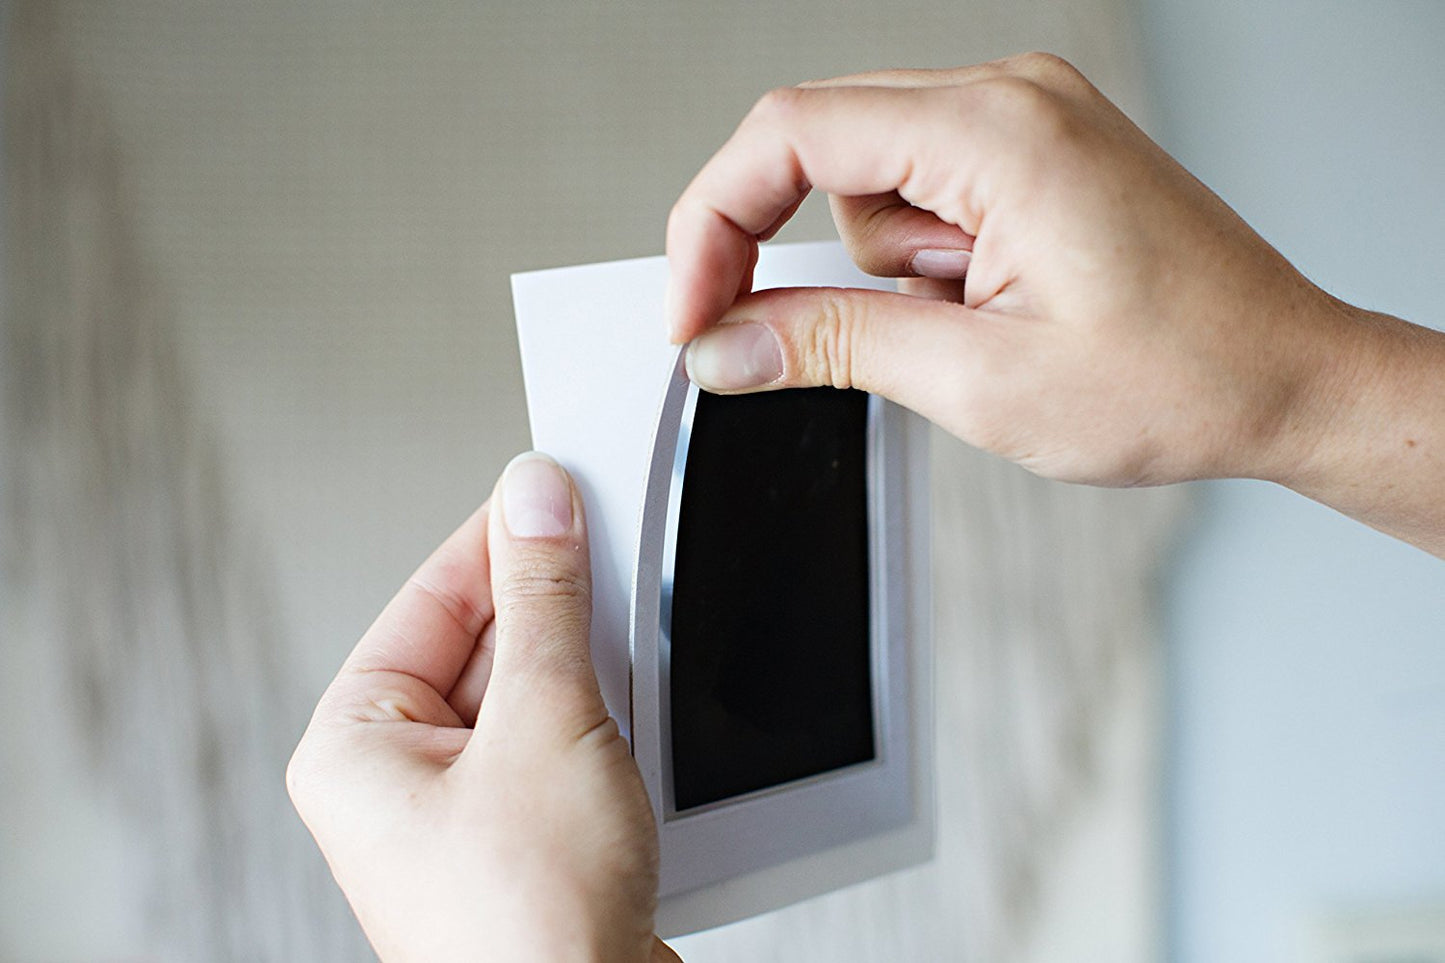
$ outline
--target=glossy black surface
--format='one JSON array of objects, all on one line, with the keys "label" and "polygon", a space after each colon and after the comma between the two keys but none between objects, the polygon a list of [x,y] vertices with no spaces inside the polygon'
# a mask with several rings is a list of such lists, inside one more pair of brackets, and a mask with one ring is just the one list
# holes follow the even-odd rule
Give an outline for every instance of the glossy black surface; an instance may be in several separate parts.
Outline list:
[{"label": "glossy black surface", "polygon": [[699,393],[687,457],[678,521],[671,616],[670,694],[675,808],[679,811],[872,759],[875,753],[870,679],[867,454],[867,394],[820,388],[728,397]]}]

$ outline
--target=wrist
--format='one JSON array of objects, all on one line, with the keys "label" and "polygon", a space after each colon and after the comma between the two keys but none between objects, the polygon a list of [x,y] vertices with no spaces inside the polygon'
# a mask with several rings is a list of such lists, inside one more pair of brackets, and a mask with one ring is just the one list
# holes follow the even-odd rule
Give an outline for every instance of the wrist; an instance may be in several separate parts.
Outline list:
[{"label": "wrist", "polygon": [[575,888],[567,882],[558,881],[552,887],[547,899],[533,901],[534,911],[529,928],[531,947],[525,958],[541,961],[564,961],[568,963],[647,963],[651,957],[654,939],[651,914],[618,913],[614,898],[600,896],[583,885]]},{"label": "wrist", "polygon": [[1269,457],[1262,459],[1259,477],[1274,481],[1381,530],[1440,554],[1445,548],[1445,521],[1440,516],[1445,500],[1445,334],[1329,298],[1313,319],[1314,346],[1286,412],[1281,416]]},{"label": "wrist", "polygon": [[1361,422],[1360,401],[1369,391],[1381,367],[1377,316],[1317,292],[1318,297],[1299,307],[1284,324],[1273,328],[1278,347],[1276,402],[1265,419],[1270,428],[1258,436],[1250,465],[1239,475],[1271,481],[1305,494],[1325,486],[1349,460],[1345,450],[1357,446],[1366,427]]}]

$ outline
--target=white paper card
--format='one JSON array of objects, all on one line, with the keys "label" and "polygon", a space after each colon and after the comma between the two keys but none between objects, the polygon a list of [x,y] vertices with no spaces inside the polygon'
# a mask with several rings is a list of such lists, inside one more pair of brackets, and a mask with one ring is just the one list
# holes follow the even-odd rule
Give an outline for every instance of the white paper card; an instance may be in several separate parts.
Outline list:
[{"label": "white paper card", "polygon": [[[629,739],[629,609],[642,497],[664,391],[677,366],[680,349],[667,342],[664,309],[667,261],[660,256],[514,274],[512,285],[533,447],[556,458],[576,479],[584,500],[592,551],[594,606],[591,645],[606,705]],[[893,290],[893,282],[862,274],[837,241],[763,247],[755,273],[755,288],[835,286]]]},{"label": "white paper card", "polygon": [[[534,446],[558,459],[576,478],[587,512],[594,582],[592,652],[606,705],[630,742],[659,823],[660,868],[657,930],[665,936],[691,932],[775,908],[928,859],[932,848],[932,736],[927,424],[921,418],[875,398],[869,428],[870,517],[872,640],[876,754],[873,760],[682,813],[669,808],[665,662],[660,609],[667,551],[662,528],[678,477],[675,457],[688,385],[679,367],[680,349],[667,343],[663,307],[668,274],[664,257],[514,274],[513,291]],[[863,275],[837,242],[764,247],[754,275],[756,288],[827,285],[892,290],[892,282]]]}]

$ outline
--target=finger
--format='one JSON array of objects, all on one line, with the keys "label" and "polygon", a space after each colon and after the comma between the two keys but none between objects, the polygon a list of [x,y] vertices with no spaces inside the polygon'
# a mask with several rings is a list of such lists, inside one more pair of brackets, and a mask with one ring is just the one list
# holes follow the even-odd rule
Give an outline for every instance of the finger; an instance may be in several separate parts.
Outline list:
[{"label": "finger", "polygon": [[740,290],[759,239],[777,229],[789,209],[812,188],[847,197],[898,191],[905,200],[976,237],[991,195],[999,193],[999,175],[1005,154],[1036,162],[1040,151],[1031,138],[1057,126],[1056,108],[1061,101],[1098,93],[1068,62],[1049,54],[1031,53],[981,65],[944,71],[885,71],[779,89],[765,96],[682,194],[669,217],[667,245],[670,273],[667,314],[670,336],[679,343],[690,340],[719,318]]},{"label": "finger", "polygon": [[1008,61],[995,61],[988,63],[963,67],[935,69],[920,68],[867,71],[830,78],[807,81],[798,85],[804,89],[853,86],[867,86],[905,88],[916,88],[950,86],[1001,74],[1007,70]]},{"label": "finger", "polygon": [[651,950],[650,963],[683,963],[681,957],[658,937],[654,936],[653,944]]},{"label": "finger", "polygon": [[1025,322],[973,310],[956,303],[885,292],[852,289],[804,288],[761,291],[738,302],[717,327],[694,340],[686,350],[688,376],[703,388],[724,393],[824,385],[859,388],[882,395],[920,413],[966,440],[971,440],[974,413],[968,401],[975,388],[997,380],[996,363],[1008,356],[1015,326]]},{"label": "finger", "polygon": [[891,69],[863,72],[826,79],[809,81],[798,86],[808,88],[851,86],[872,86],[910,88],[953,86],[1003,77],[1020,77],[1042,83],[1068,82],[1065,78],[1075,70],[1065,61],[1048,53],[1030,52],[979,64],[952,68],[930,69]]},{"label": "finger", "polygon": [[[760,242],[769,240],[778,233],[795,214],[805,199],[807,191],[804,191],[796,200],[785,208],[774,220],[771,224],[756,233],[756,240]],[[756,253],[753,257],[755,267]]]},{"label": "finger", "polygon": [[513,460],[498,485],[490,525],[492,592],[496,607],[495,653],[477,724],[479,732],[494,717],[508,734],[526,730],[564,738],[578,738],[608,719],[590,657],[589,636],[591,609],[589,554],[581,497],[565,471],[547,456],[530,452]]},{"label": "finger", "polygon": [[670,269],[669,318],[673,340],[686,341],[717,320],[733,299],[761,234],[813,187],[835,195],[854,196],[898,192],[903,199],[974,235],[983,206],[973,194],[979,158],[989,156],[986,136],[953,136],[981,106],[971,87],[912,90],[874,87],[786,88],[766,96],[682,194],[669,217],[667,244]]},{"label": "finger", "polygon": [[965,299],[965,282],[961,280],[949,280],[924,277],[899,278],[898,289],[900,293],[911,297],[953,302],[963,304]]},{"label": "finger", "polygon": [[447,701],[464,726],[474,727],[480,705],[484,697],[491,672],[495,651],[495,620],[488,623],[481,634],[470,658],[452,690],[447,696]]},{"label": "finger", "polygon": [[875,276],[898,278],[918,276],[957,280],[965,275],[970,262],[974,238],[956,226],[942,220],[934,214],[908,203],[896,191],[884,194],[863,196],[830,196],[830,206],[841,238],[854,262],[864,271]]},{"label": "finger", "polygon": [[341,714],[354,719],[423,721],[434,725],[457,725],[461,722],[445,701],[471,657],[484,627],[492,619],[487,538],[489,506],[484,504],[418,568],[356,645],[318,708],[318,713]]}]

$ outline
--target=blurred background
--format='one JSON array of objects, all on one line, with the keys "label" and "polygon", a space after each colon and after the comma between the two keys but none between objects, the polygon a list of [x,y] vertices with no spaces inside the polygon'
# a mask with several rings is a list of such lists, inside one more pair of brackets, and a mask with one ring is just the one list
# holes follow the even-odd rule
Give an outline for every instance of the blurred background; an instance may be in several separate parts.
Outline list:
[{"label": "blurred background", "polygon": [[[530,3],[34,2],[0,1],[0,216],[0,679],[0,961],[364,960],[369,952],[283,793],[281,771],[317,696],[360,632],[415,564],[479,502],[528,436],[506,278],[511,271],[657,253],[671,200],[759,95],[774,85],[886,66],[951,66],[1041,48],[1067,56],[1314,279],[1343,298],[1439,327],[1444,318],[1445,6],[1437,0],[1295,3],[1278,0],[1045,0]],[[687,960],[1264,961],[1415,963],[1445,959],[1445,571],[1438,562],[1281,490],[1246,482],[1115,493],[1050,484],[936,436],[939,840],[933,864],[676,943]],[[783,240],[831,237],[825,204],[809,203]]]}]

